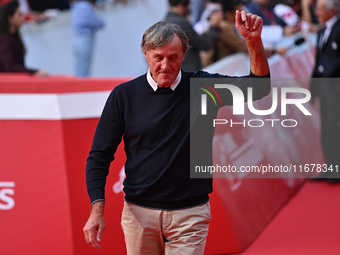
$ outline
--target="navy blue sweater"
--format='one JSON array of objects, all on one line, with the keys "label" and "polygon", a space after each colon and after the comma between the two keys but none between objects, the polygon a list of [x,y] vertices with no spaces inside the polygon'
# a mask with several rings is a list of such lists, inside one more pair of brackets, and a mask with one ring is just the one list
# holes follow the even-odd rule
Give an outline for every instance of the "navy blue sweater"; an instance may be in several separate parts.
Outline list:
[{"label": "navy blue sweater", "polygon": [[[110,164],[114,158],[115,152],[123,137],[126,158],[125,168],[126,178],[124,182],[125,201],[142,206],[160,209],[177,209],[199,205],[209,200],[208,194],[212,192],[212,178],[190,179],[190,78],[202,78],[225,77],[218,74],[211,74],[200,71],[193,73],[182,72],[182,77],[181,81],[175,90],[159,88],[155,92],[148,83],[145,75],[115,87],[108,98],[97,127],[86,167],[86,178],[88,193],[92,202],[104,199],[106,178]],[[270,93],[270,82],[257,87],[254,94],[255,99],[259,99]],[[245,82],[252,75],[242,78],[235,78],[234,84],[246,91],[247,86],[251,86],[251,82]],[[232,104],[229,89],[222,96],[223,104]],[[212,140],[213,134],[213,129],[207,137]],[[208,160],[212,159],[210,154]]]}]

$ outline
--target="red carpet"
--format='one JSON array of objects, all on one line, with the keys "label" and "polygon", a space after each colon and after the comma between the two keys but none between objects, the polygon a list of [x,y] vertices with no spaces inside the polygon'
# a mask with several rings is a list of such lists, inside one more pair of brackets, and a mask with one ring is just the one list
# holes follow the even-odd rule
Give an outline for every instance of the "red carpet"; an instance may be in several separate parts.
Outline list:
[{"label": "red carpet", "polygon": [[240,255],[335,255],[340,254],[340,183],[336,184],[330,184],[324,181],[320,182],[315,182],[307,181],[297,193],[284,207],[256,240]]}]

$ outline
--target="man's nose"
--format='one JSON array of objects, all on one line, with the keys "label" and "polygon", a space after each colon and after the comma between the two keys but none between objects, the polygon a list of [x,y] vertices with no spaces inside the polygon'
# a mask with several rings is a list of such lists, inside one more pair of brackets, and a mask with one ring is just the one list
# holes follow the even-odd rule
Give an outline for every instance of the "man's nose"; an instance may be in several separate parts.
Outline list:
[{"label": "man's nose", "polygon": [[170,63],[168,59],[165,58],[162,60],[161,67],[163,70],[166,70],[170,68]]}]

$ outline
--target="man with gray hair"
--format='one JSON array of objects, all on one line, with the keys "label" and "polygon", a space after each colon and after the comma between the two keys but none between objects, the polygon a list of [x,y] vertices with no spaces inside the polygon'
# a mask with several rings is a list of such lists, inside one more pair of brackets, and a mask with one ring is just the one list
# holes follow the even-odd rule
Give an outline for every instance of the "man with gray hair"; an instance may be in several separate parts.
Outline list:
[{"label": "man with gray hair", "polygon": [[[340,176],[339,170],[340,164],[340,109],[339,105],[340,99],[340,84],[336,83],[340,79],[314,79],[311,85],[311,93],[313,98],[318,97],[320,100],[321,122],[321,137],[324,156],[327,166],[328,171],[324,171],[317,179],[326,179],[330,182],[340,182]],[[320,24],[325,25],[318,33],[316,56],[316,60],[312,78],[340,78],[340,23],[339,14],[340,0],[318,0],[316,6],[316,14]]]},{"label": "man with gray hair", "polygon": [[[124,188],[125,198],[121,221],[128,255],[148,254],[174,254],[203,255],[211,216],[210,212],[209,195],[212,191],[212,179],[190,179],[190,78],[217,78],[229,77],[218,74],[211,74],[203,71],[187,72],[180,70],[188,47],[188,39],[179,26],[162,21],[148,28],[142,38],[141,48],[149,67],[147,73],[114,88],[109,97],[104,108],[95,133],[91,150],[86,164],[86,183],[92,206],[89,218],[83,230],[86,241],[94,247],[98,247],[105,227],[104,214],[105,199],[104,195],[106,178],[117,148],[123,137],[126,156]],[[250,60],[250,75],[242,77],[269,77],[269,69],[261,39],[263,21],[259,16],[236,11],[236,26],[246,41],[249,48]],[[254,86],[254,100],[262,98],[270,92],[270,83]],[[230,91],[226,91],[221,97],[230,101],[231,97]],[[235,85],[244,91],[248,88],[237,81]],[[250,79],[234,79],[243,81]]]}]

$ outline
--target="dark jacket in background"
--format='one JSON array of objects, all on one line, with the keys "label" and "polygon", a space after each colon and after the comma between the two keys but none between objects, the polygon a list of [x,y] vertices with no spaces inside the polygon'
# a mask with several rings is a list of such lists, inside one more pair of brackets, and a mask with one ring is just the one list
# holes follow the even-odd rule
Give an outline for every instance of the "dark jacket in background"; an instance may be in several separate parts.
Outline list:
[{"label": "dark jacket in background", "polygon": [[63,10],[68,9],[70,8],[69,1],[67,0],[28,0],[29,5],[32,11],[42,12],[48,9],[56,9]]},{"label": "dark jacket in background", "polygon": [[249,2],[246,7],[247,7],[250,13],[260,16],[263,20],[263,25],[272,25],[272,22],[274,22],[278,25],[284,27],[287,25],[285,22],[276,15],[271,7],[265,8],[260,5],[260,4],[253,2]]},{"label": "dark jacket in background", "polygon": [[[319,31],[316,49],[316,58],[315,67],[312,75],[313,79],[311,85],[311,89],[312,97],[319,97],[320,101],[321,123],[321,135],[323,151],[326,163],[334,169],[336,166],[340,167],[340,106],[339,108],[340,97],[340,22],[339,18],[334,25],[325,44],[321,48],[320,41],[323,30]],[[340,179],[340,172],[335,171],[328,174],[328,178],[332,177]]]},{"label": "dark jacket in background", "polygon": [[334,77],[340,78],[340,17],[332,28],[331,32],[324,46],[320,50],[319,43],[320,37],[323,30],[320,30],[318,33],[317,47],[316,56],[316,61],[313,73],[313,78],[319,77],[323,77],[327,78]]}]

